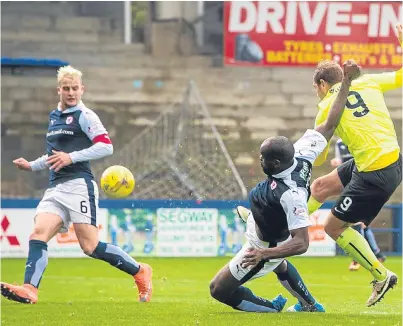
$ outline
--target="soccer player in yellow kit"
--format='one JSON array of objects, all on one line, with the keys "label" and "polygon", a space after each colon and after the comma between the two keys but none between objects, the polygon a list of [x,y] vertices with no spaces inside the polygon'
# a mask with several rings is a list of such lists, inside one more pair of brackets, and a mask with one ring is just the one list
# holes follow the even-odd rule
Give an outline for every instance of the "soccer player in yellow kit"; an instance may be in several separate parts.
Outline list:
[{"label": "soccer player in yellow kit", "polygon": [[[367,302],[367,306],[372,306],[381,300],[387,291],[397,283],[397,276],[382,265],[378,260],[361,234],[349,226],[361,221],[368,226],[373,220],[401,182],[402,178],[402,160],[394,126],[384,100],[383,93],[395,89],[402,87],[402,69],[396,72],[377,74],[367,74],[352,82],[346,104],[346,109],[335,132],[348,147],[353,158],[341,165],[329,174],[315,180],[311,186],[311,197],[308,202],[308,207],[310,214],[318,209],[327,198],[333,195],[340,195],[325,223],[325,231],[347,253],[374,276],[373,291]],[[338,93],[342,76],[342,69],[337,63],[328,61],[319,63],[314,75],[314,86],[321,101],[318,105],[319,111],[314,124],[319,125],[326,119],[330,108]],[[328,147],[316,161],[314,165],[320,165],[325,161],[328,151]],[[397,29],[400,43],[402,43],[402,25],[398,24]]]}]

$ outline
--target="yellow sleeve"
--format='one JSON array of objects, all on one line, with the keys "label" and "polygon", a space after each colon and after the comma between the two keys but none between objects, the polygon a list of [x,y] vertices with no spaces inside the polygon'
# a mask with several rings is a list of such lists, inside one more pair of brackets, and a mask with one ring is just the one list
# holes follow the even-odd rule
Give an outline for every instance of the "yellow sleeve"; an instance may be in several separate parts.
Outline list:
[{"label": "yellow sleeve", "polygon": [[379,85],[383,93],[392,90],[400,88],[402,88],[402,68],[399,70],[394,72],[390,72],[378,74],[368,74],[367,77],[368,77],[373,81]]},{"label": "yellow sleeve", "polygon": [[313,166],[319,166],[326,162],[326,161],[328,154],[330,146],[330,141],[327,146],[322,153],[318,156],[314,162]]}]

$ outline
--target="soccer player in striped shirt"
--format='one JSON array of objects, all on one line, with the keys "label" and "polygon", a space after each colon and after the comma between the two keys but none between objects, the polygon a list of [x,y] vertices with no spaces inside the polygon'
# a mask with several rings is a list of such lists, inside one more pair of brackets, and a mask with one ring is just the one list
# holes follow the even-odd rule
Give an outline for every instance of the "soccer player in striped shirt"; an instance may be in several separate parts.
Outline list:
[{"label": "soccer player in striped shirt", "polygon": [[[397,283],[397,275],[389,270],[379,261],[362,235],[351,227],[354,223],[361,222],[368,226],[378,214],[380,210],[400,184],[402,179],[402,159],[393,123],[384,100],[383,93],[392,90],[402,87],[402,68],[399,71],[379,74],[367,74],[356,80],[351,85],[345,111],[335,132],[348,147],[354,159],[346,162],[329,174],[314,181],[311,187],[311,197],[308,203],[308,208],[311,213],[318,209],[327,198],[334,195],[340,195],[326,221],[325,230],[337,243],[350,256],[374,276],[373,291],[367,302],[367,306],[372,306],[381,300],[387,291]],[[329,110],[339,91],[342,74],[341,66],[334,62],[320,62],[314,74],[314,86],[321,101],[318,105],[319,110],[315,122],[318,126],[328,117]],[[328,147],[316,161],[314,165],[320,165],[325,161],[328,151]],[[398,23],[397,30],[400,45],[402,42],[402,26]]]},{"label": "soccer player in striped shirt", "polygon": [[90,257],[104,261],[133,277],[139,291],[139,301],[150,301],[152,293],[152,268],[148,265],[139,263],[117,246],[99,241],[97,224],[98,202],[98,188],[90,168],[90,161],[102,158],[113,153],[112,143],[105,128],[99,118],[91,109],[87,108],[81,100],[84,90],[82,82],[82,73],[70,66],[59,68],[57,79],[60,102],[57,108],[50,113],[46,144],[47,154],[29,163],[25,158],[14,159],[14,164],[21,170],[29,171],[50,170],[49,185],[36,211],[34,228],[29,240],[29,251],[25,269],[24,285],[18,286],[1,282],[1,293],[5,298],[22,303],[37,303],[39,285],[48,263],[47,243],[59,232],[66,232],[72,222],[80,245],[84,253]]}]

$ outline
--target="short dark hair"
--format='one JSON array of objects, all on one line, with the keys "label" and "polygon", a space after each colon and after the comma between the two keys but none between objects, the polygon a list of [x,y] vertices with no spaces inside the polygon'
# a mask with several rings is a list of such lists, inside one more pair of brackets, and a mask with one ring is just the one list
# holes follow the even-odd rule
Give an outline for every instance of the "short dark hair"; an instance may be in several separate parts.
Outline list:
[{"label": "short dark hair", "polygon": [[278,136],[270,138],[270,143],[265,146],[261,149],[261,153],[264,158],[268,157],[278,159],[281,163],[285,163],[289,162],[293,159],[295,152],[293,145],[288,138],[281,136]]},{"label": "short dark hair", "polygon": [[328,83],[329,85],[333,85],[342,81],[343,76],[343,72],[341,67],[336,61],[324,60],[320,62],[319,62],[313,76],[314,81],[317,85],[319,84],[321,79]]}]

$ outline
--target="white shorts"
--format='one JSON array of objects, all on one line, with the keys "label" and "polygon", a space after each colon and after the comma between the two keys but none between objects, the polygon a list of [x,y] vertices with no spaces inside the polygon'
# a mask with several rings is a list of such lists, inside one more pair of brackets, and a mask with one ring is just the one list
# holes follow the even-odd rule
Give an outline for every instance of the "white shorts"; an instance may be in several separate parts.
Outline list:
[{"label": "white shorts", "polygon": [[63,226],[60,230],[60,233],[67,232],[71,223],[76,223],[91,224],[97,226],[97,222],[99,193],[97,184],[93,181],[87,180],[83,178],[79,178],[68,181],[46,190],[44,195],[37,207],[35,215],[42,213],[52,213],[60,216],[63,221]]},{"label": "white shorts", "polygon": [[[279,266],[284,260],[284,258],[276,259],[270,259],[270,261],[265,263],[261,268],[255,268],[251,266],[244,268],[241,265],[244,256],[246,251],[251,248],[257,248],[261,249],[269,247],[269,243],[260,240],[256,234],[255,223],[252,213],[250,213],[248,217],[247,224],[247,229],[245,235],[247,240],[240,251],[232,259],[229,264],[229,268],[232,274],[237,280],[246,282],[266,275],[271,272]],[[279,245],[288,241],[292,238],[290,236],[288,239],[276,245]]]}]

